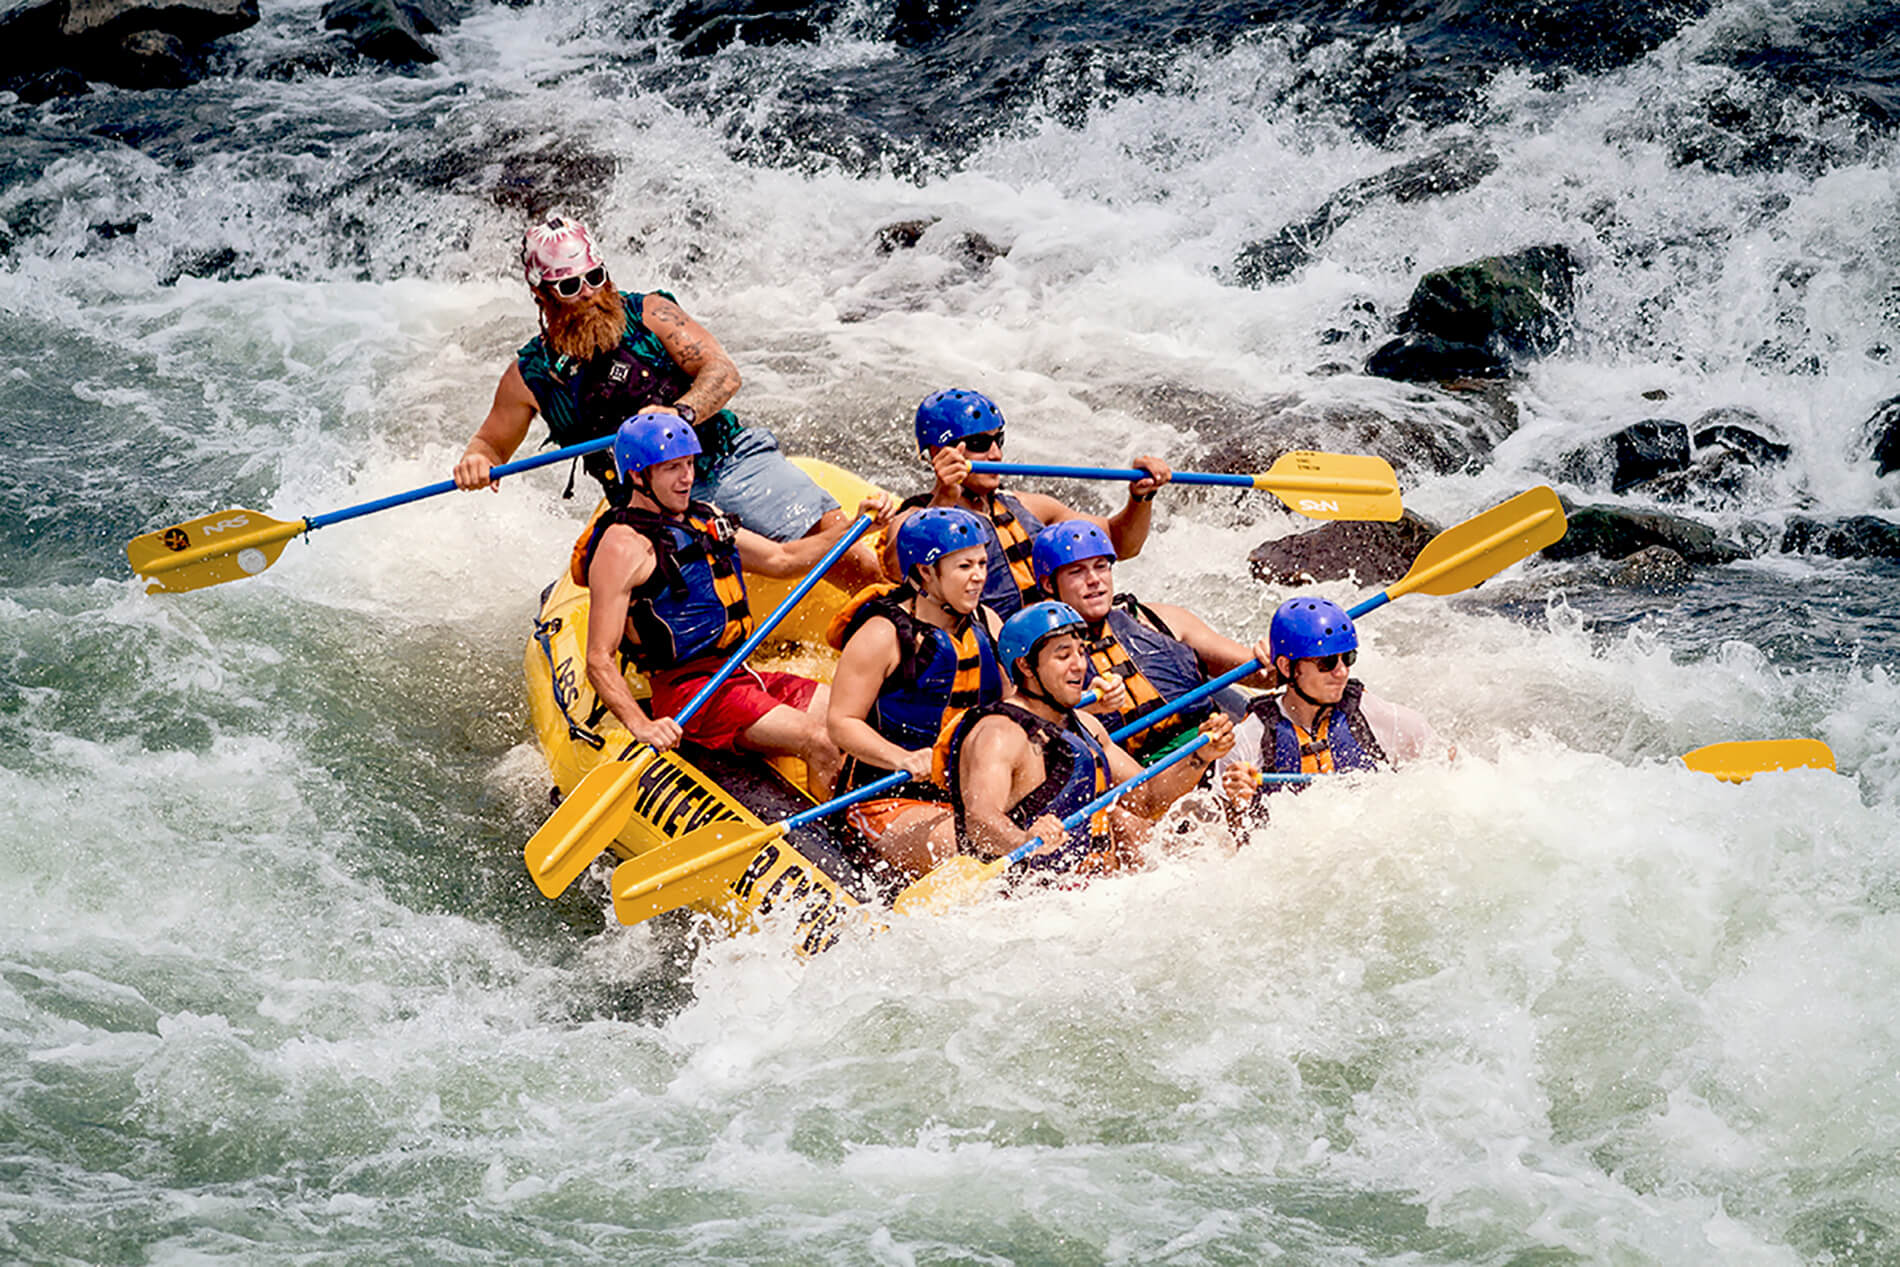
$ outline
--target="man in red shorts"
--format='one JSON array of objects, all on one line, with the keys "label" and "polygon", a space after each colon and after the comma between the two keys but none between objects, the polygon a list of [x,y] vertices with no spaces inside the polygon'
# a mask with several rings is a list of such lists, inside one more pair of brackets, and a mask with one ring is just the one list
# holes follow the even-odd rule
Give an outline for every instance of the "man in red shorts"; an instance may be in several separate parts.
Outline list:
[{"label": "man in red shorts", "polygon": [[[637,414],[620,426],[613,449],[618,476],[631,493],[626,506],[607,510],[576,546],[572,573],[591,590],[586,670],[599,697],[636,739],[664,751],[686,738],[705,748],[797,756],[806,762],[812,794],[828,799],[842,758],[826,732],[827,687],[807,677],[741,668],[682,727],[674,719],[752,629],[743,571],[784,578],[804,575],[844,533],[848,522],[782,544],[736,525],[713,506],[690,500],[699,441],[693,429],[671,414]],[[651,716],[632,695],[617,656],[624,651],[651,685]],[[864,499],[858,512],[888,520],[892,502],[882,494]]]}]

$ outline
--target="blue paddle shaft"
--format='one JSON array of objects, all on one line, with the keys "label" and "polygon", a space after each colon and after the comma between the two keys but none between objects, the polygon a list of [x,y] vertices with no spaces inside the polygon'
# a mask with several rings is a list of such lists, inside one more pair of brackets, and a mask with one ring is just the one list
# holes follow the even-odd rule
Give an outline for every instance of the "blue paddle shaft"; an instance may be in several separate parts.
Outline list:
[{"label": "blue paddle shaft", "polygon": [[[1200,735],[1194,740],[1145,770],[1110,789],[1060,821],[1065,831],[1073,830],[1085,823],[1095,813],[1107,807],[1128,791],[1158,775],[1195,752],[1209,741],[1209,735]],[[1005,856],[1005,866],[1022,860],[1043,843],[1040,837],[1033,837]]]},{"label": "blue paddle shaft", "polygon": [[[1124,469],[990,462],[971,462],[972,472],[1040,477],[1115,480],[1131,482],[1153,478],[1152,472],[1131,468]],[[1256,481],[1251,475],[1177,472],[1172,475],[1172,482],[1180,484],[1231,486],[1253,489]]]},{"label": "blue paddle shaft", "polygon": [[[306,532],[315,529],[456,490],[457,486],[453,480],[446,480],[412,490],[311,517],[305,521]],[[608,448],[614,442],[614,436],[611,435],[491,468],[491,480],[552,464]]]},{"label": "blue paddle shaft", "polygon": [[[1183,694],[1162,708],[1148,714],[1110,734],[1110,738],[1118,742],[1201,701],[1232,684],[1265,668],[1264,663],[1256,658]],[[1350,609],[1347,614],[1355,620],[1390,601],[1388,593],[1382,592]]]},{"label": "blue paddle shaft", "polygon": [[912,776],[905,771],[897,771],[851,792],[783,819],[781,825],[788,831],[836,811],[895,789],[910,781]]},{"label": "blue paddle shaft", "polygon": [[750,655],[842,556],[872,525],[872,516],[862,514],[781,603],[727,659],[674,719],[683,729],[690,719],[743,664]]},{"label": "blue paddle shaft", "polygon": [[[791,816],[781,822],[788,831],[831,813],[896,789],[913,779],[911,775],[903,771],[897,771],[861,788]],[[1084,692],[1077,706],[1083,707],[1096,701],[1095,692]]]}]

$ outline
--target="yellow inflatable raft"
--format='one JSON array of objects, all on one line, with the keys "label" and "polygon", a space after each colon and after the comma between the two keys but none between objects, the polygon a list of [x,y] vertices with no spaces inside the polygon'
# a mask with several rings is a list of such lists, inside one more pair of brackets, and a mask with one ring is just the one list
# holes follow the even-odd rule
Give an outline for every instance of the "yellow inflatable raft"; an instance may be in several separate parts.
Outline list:
[{"label": "yellow inflatable raft", "polygon": [[[840,813],[735,856],[693,878],[688,905],[741,930],[773,911],[795,922],[800,949],[814,953],[836,940],[844,911],[875,898],[870,880],[850,860],[858,849]],[[701,828],[729,840],[779,821],[814,804],[804,789],[802,763],[792,759],[740,760],[689,746],[656,759],[641,775],[633,814],[612,845],[613,862],[635,857]],[[597,698],[584,669],[589,593],[564,572],[544,593],[524,661],[533,724],[559,795],[566,796],[589,771],[628,753],[632,738]],[[824,630],[846,594],[826,581],[811,591],[752,660],[828,680],[836,657],[824,641]],[[876,489],[857,476],[822,461],[801,458],[793,460],[848,509]],[[756,616],[774,610],[796,582],[747,577],[748,594]],[[647,682],[629,665],[625,676],[638,699],[649,695]]]}]

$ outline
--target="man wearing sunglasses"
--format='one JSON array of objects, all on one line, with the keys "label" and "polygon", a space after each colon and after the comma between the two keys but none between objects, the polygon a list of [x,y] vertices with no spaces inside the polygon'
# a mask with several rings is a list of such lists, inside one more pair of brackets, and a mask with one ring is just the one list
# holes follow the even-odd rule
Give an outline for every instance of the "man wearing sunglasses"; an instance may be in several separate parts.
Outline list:
[{"label": "man wearing sunglasses", "polygon": [[[578,220],[552,214],[525,231],[521,254],[524,273],[539,310],[541,328],[501,377],[490,411],[454,468],[455,483],[466,490],[490,486],[489,470],[508,459],[525,439],[537,412],[547,421],[551,443],[561,447],[612,434],[624,419],[643,412],[676,415],[692,427],[701,442],[693,499],[716,503],[750,529],[772,540],[790,541],[846,522],[838,503],[783,457],[770,431],[744,426],[726,406],[741,384],[739,373],[720,343],[665,292],[625,293],[618,291],[587,229]],[[583,460],[615,505],[624,505],[627,494],[604,450]],[[856,547],[835,576],[870,580],[880,574],[869,547]]]},{"label": "man wearing sunglasses", "polygon": [[934,489],[904,501],[899,512],[927,506],[961,507],[977,514],[989,526],[988,569],[983,601],[1005,618],[1039,597],[1031,556],[1033,538],[1048,523],[1083,519],[1099,526],[1114,544],[1118,557],[1129,558],[1139,553],[1150,531],[1154,492],[1171,479],[1170,465],[1153,456],[1137,456],[1132,464],[1150,473],[1151,478],[1130,483],[1128,503],[1110,519],[1087,515],[1047,495],[1003,490],[1001,475],[973,473],[970,460],[1003,461],[1004,418],[994,402],[978,392],[949,388],[926,397],[915,413],[915,431],[920,454],[932,464]]},{"label": "man wearing sunglasses", "polygon": [[1350,615],[1335,603],[1323,598],[1297,597],[1280,605],[1270,623],[1268,640],[1273,668],[1286,688],[1282,694],[1256,699],[1236,731],[1235,756],[1221,765],[1222,786],[1231,802],[1244,806],[1262,804],[1261,794],[1302,785],[1258,784],[1259,772],[1328,774],[1376,769],[1450,750],[1422,715],[1412,709],[1371,695],[1349,673],[1358,656],[1358,637]]}]

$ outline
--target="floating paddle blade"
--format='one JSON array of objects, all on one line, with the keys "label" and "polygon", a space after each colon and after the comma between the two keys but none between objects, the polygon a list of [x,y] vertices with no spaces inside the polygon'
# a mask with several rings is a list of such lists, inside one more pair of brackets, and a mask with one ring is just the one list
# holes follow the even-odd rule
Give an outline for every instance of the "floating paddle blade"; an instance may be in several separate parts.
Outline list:
[{"label": "floating paddle blade", "polygon": [[306,530],[306,521],[285,522],[242,507],[218,512],[133,538],[127,545],[127,558],[134,572],[147,581],[147,592],[186,592],[258,574],[275,562],[289,539]]},{"label": "floating paddle blade", "polygon": [[630,925],[683,906],[705,908],[735,898],[731,885],[745,875],[763,848],[786,833],[783,822],[759,829],[734,819],[716,821],[620,864],[613,873],[612,887],[615,915],[621,923]]},{"label": "floating paddle blade", "polygon": [[609,848],[631,815],[641,776],[658,755],[651,749],[644,749],[631,760],[608,763],[590,771],[528,841],[524,849],[524,860],[542,894],[551,898],[563,892],[593,861]]},{"label": "floating paddle blade", "polygon": [[1008,855],[986,863],[966,854],[959,854],[946,860],[904,889],[895,900],[894,908],[898,913],[908,915],[931,915],[971,903],[1008,865]]},{"label": "floating paddle blade", "polygon": [[1560,501],[1553,489],[1546,486],[1526,491],[1436,536],[1417,557],[1405,577],[1385,591],[1388,600],[1413,591],[1443,596],[1466,590],[1562,538],[1568,526]]},{"label": "floating paddle blade", "polygon": [[1383,458],[1367,455],[1347,455],[1310,451],[1295,451],[1282,455],[1266,473],[1251,477],[1255,487],[1273,493],[1291,510],[1306,517],[1325,520],[1397,521],[1402,513],[1401,495],[1393,468]]},{"label": "floating paddle blade", "polygon": [[1689,768],[1728,782],[1742,782],[1759,773],[1799,768],[1836,769],[1834,754],[1826,744],[1816,739],[1732,741],[1704,746],[1684,755],[1682,759]]}]

